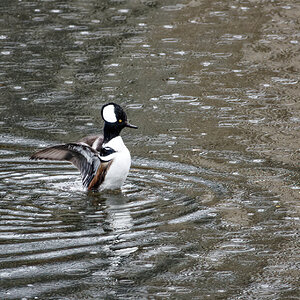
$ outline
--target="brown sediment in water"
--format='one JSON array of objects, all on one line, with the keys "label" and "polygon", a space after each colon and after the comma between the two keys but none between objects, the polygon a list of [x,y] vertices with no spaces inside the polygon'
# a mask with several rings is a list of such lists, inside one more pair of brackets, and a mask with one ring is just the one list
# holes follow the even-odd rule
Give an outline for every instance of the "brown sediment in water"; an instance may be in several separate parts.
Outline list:
[{"label": "brown sediment in water", "polygon": [[[270,16],[269,21],[262,25],[260,31],[261,37],[255,42],[244,47],[243,52],[243,59],[244,63],[254,65],[265,77],[260,79],[260,84],[257,88],[261,93],[274,95],[273,101],[266,99],[266,103],[265,121],[259,123],[247,128],[268,138],[268,141],[260,151],[263,155],[267,156],[271,159],[285,164],[289,164],[294,167],[299,167],[300,159],[300,88],[299,80],[300,62],[299,20],[300,16],[300,5],[298,1],[293,1],[284,7],[278,7],[271,5],[262,6],[264,13]],[[259,97],[257,101],[253,100],[260,110],[262,103]],[[255,143],[249,150],[255,149],[256,145]],[[255,108],[252,113],[255,114]]]},{"label": "brown sediment in water", "polygon": [[[253,100],[253,115],[258,115],[265,120],[252,124],[247,123],[243,126],[254,140],[249,139],[248,150],[254,153],[260,153],[269,160],[268,164],[279,171],[272,172],[272,168],[262,168],[247,170],[251,182],[269,190],[280,197],[278,203],[274,203],[274,210],[279,213],[287,209],[290,213],[284,218],[295,218],[295,227],[298,222],[300,209],[299,205],[300,193],[299,186],[292,187],[291,181],[299,182],[300,146],[300,87],[299,83],[300,59],[299,23],[300,15],[300,4],[296,1],[289,1],[288,6],[278,7],[271,4],[263,6],[263,12],[271,17],[260,29],[261,37],[253,43],[246,45],[243,49],[243,63],[255,66],[263,76],[259,81],[258,91],[264,95],[271,95],[270,100],[258,98]],[[278,288],[283,282],[288,286],[293,284],[295,276],[299,278],[299,270],[296,266],[299,260],[295,245],[299,240],[295,238],[281,246],[281,251],[263,271],[259,278],[253,281],[251,289],[244,291],[244,295],[252,296],[260,293],[263,289],[260,285],[264,282]],[[263,105],[266,110],[262,115],[261,111]],[[294,170],[293,175],[285,169]],[[261,139],[257,140],[258,135]]]},{"label": "brown sediment in water", "polygon": [[[299,80],[300,62],[299,22],[300,16],[300,3],[292,0],[287,6],[277,7],[273,5],[262,5],[262,13],[270,16],[269,20],[260,27],[260,38],[252,43],[246,45],[243,49],[243,63],[254,66],[257,70],[258,80],[257,93],[263,96],[252,99],[252,116],[258,116],[262,120],[252,124],[248,122],[242,126],[249,132],[248,150],[255,153],[259,153],[264,157],[268,158],[275,167],[285,166],[295,171],[295,177],[299,177],[300,151],[300,88]],[[265,187],[282,196],[282,200],[291,204],[300,199],[299,189],[291,189],[283,169],[280,177],[274,175],[267,170],[253,170],[255,181]],[[294,205],[295,209],[299,211],[299,205]]]}]

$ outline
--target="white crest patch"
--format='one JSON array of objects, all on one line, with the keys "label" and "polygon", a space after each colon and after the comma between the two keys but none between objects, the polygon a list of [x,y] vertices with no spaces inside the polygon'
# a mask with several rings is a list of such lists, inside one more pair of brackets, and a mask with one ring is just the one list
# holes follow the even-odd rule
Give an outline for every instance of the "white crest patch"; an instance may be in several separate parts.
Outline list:
[{"label": "white crest patch", "polygon": [[117,122],[117,120],[114,109],[114,105],[108,105],[104,107],[103,112],[103,117],[106,122],[113,123]]}]

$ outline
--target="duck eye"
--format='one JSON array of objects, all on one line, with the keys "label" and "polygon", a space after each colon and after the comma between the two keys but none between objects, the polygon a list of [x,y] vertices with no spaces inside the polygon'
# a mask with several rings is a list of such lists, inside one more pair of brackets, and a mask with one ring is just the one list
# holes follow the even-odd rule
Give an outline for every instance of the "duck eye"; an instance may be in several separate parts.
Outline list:
[{"label": "duck eye", "polygon": [[122,119],[119,119],[119,123],[122,123]]}]

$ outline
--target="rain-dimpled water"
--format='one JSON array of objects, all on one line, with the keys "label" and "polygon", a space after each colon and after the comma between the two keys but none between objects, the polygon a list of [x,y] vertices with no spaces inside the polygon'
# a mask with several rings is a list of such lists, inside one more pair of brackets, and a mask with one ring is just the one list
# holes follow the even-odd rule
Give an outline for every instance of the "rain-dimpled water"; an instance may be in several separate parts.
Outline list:
[{"label": "rain-dimpled water", "polygon": [[[299,28],[300,6],[296,0],[254,1],[176,0],[70,0],[13,1],[2,0],[0,4],[0,299],[300,299],[299,220],[300,179],[299,166],[300,151],[299,62]],[[89,192],[83,188],[79,171],[70,163],[63,161],[33,161],[29,159],[34,152],[48,146],[78,141],[85,136],[102,133],[101,107],[108,102],[118,103],[124,108],[130,122],[138,126],[138,130],[123,129],[121,136],[131,153],[132,161],[130,172],[121,190]]]}]

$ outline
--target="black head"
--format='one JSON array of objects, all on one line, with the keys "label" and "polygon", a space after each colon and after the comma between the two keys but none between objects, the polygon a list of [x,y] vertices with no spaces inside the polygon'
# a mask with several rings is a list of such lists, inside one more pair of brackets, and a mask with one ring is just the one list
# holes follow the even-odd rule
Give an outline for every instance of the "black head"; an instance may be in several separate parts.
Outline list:
[{"label": "black head", "polygon": [[123,109],[122,109],[120,105],[113,103],[108,103],[103,106],[101,110],[101,115],[105,123],[104,128],[104,141],[106,142],[114,137],[118,136],[123,128],[126,127],[138,129],[136,128],[138,127],[131,124],[127,121],[127,116]]}]

